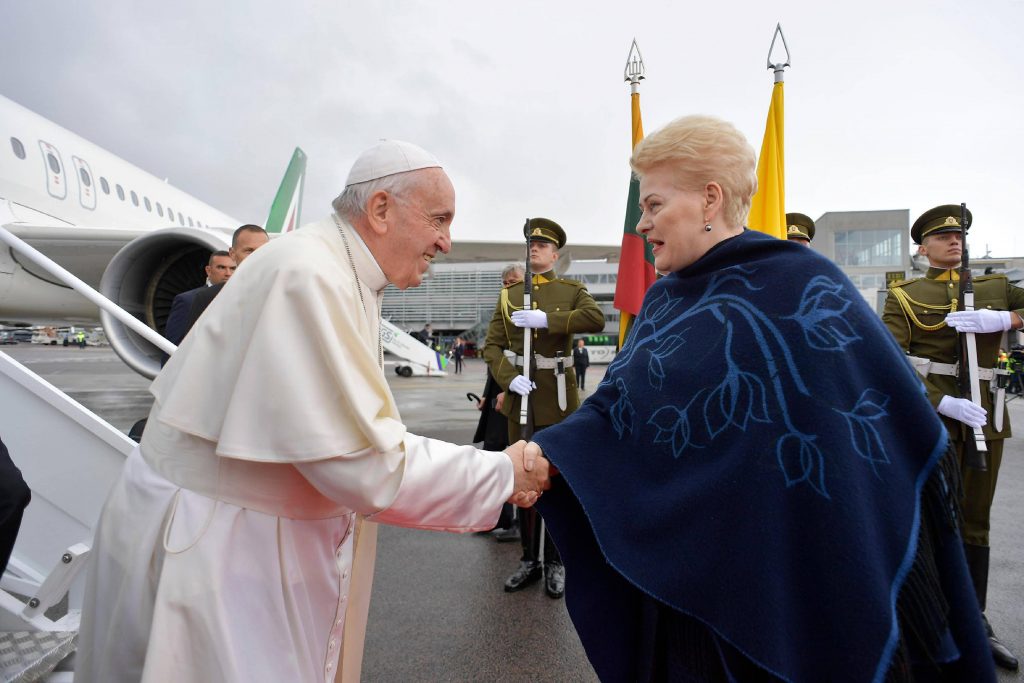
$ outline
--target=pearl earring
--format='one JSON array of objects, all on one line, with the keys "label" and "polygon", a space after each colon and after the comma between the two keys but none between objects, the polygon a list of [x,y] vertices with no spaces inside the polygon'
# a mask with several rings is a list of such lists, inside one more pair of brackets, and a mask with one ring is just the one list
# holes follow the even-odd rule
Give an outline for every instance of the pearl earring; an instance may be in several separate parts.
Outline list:
[{"label": "pearl earring", "polygon": [[707,223],[704,227],[704,229],[706,232],[710,232],[712,229],[712,227],[710,223]]}]

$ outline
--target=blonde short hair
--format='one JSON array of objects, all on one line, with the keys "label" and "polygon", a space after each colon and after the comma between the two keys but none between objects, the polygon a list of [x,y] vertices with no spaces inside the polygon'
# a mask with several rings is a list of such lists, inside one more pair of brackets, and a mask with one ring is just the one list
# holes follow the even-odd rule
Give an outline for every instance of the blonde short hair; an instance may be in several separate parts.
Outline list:
[{"label": "blonde short hair", "polygon": [[739,130],[729,122],[710,116],[692,115],[676,119],[647,137],[636,146],[630,160],[631,166],[638,178],[658,166],[668,166],[677,173],[680,185],[684,190],[703,187],[710,182],[717,182],[723,190],[723,212],[726,222],[731,226],[743,225],[746,221],[752,198],[757,189],[756,158],[753,148]]}]

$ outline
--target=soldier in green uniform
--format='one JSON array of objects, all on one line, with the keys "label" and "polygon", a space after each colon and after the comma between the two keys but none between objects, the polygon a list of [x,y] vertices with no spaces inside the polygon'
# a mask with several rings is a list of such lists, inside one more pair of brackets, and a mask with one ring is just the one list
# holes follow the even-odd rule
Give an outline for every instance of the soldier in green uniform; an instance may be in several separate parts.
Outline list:
[{"label": "soldier in green uniform", "polygon": [[[530,413],[535,431],[560,422],[579,407],[579,397],[573,369],[571,350],[574,334],[600,332],[604,326],[604,315],[582,283],[559,277],[553,272],[559,249],[567,242],[565,232],[557,223],[543,218],[534,218],[527,222],[523,232],[529,241],[532,278],[532,310],[523,310],[524,286],[520,282],[503,288],[488,330],[483,355],[493,376],[506,394],[500,410],[508,418],[509,440],[513,443],[520,439],[519,415],[522,397],[529,394]],[[505,591],[515,592],[545,576],[545,591],[553,598],[561,598],[564,592],[564,571],[560,557],[549,536],[544,534],[544,566],[539,565],[541,519],[533,509],[520,510],[520,532],[524,552],[519,567],[505,583]],[[532,334],[533,381],[523,375],[523,341],[524,327]]]},{"label": "soldier in green uniform", "polygon": [[808,247],[815,236],[815,225],[813,220],[805,214],[793,212],[786,214],[787,233],[787,239]]},{"label": "soldier in green uniform", "polygon": [[[994,400],[990,386],[1004,332],[1024,326],[1024,289],[1011,285],[1003,274],[974,277],[975,311],[961,311],[957,268],[963,255],[959,205],[943,205],[925,212],[913,225],[911,234],[921,253],[928,258],[930,268],[924,277],[892,283],[884,309],[883,320],[922,377],[930,400],[940,414],[960,457],[964,488],[963,509],[964,520],[963,539],[968,565],[981,609],[985,611],[989,563],[990,512],[1003,450],[1003,440],[1012,436],[1006,407],[993,411]],[[956,375],[958,371],[956,352],[958,332],[975,332],[981,389],[981,408],[961,396]],[[987,471],[964,466],[964,445],[967,440],[974,440],[974,427],[982,427],[987,445]],[[985,623],[995,662],[1004,669],[1018,670],[1018,660],[994,634],[986,618]]]}]

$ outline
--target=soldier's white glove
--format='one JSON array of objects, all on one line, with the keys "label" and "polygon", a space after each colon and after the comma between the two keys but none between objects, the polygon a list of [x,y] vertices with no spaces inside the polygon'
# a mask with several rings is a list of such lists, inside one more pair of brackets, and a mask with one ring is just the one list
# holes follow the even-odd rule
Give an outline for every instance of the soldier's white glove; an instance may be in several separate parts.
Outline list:
[{"label": "soldier's white glove", "polygon": [[527,396],[532,390],[536,388],[536,384],[530,381],[527,377],[521,375],[516,377],[510,382],[509,387],[510,390],[522,396]]},{"label": "soldier's white glove", "polygon": [[511,315],[511,319],[514,325],[523,328],[548,328],[547,314],[543,311],[538,309],[526,310],[514,311]]},{"label": "soldier's white glove", "polygon": [[984,309],[972,311],[959,311],[948,314],[945,319],[947,325],[954,328],[959,332],[974,333],[989,333],[1006,331],[1012,327],[1011,315],[1009,311],[999,311]]},{"label": "soldier's white glove", "polygon": [[937,411],[941,414],[964,423],[973,428],[982,427],[986,423],[987,411],[969,400],[945,395],[940,401]]}]

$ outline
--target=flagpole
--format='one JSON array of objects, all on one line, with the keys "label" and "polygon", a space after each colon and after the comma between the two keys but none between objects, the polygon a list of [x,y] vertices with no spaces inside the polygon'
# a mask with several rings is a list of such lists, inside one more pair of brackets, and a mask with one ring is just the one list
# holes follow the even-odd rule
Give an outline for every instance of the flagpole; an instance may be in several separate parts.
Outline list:
[{"label": "flagpole", "polygon": [[638,94],[639,82],[645,78],[645,67],[635,37],[632,42],[630,50],[624,70],[624,81],[631,84],[631,95]]},{"label": "flagpole", "polygon": [[[767,58],[767,68],[774,72],[774,84],[761,148],[757,164],[757,191],[752,200],[747,221],[747,227],[786,240],[784,134],[784,97],[783,93],[785,69],[791,65],[790,52],[779,22],[777,23]],[[777,44],[785,53],[785,59],[773,58]]]},{"label": "flagpole", "polygon": [[[614,306],[620,312],[618,348],[621,349],[634,317],[639,311],[644,293],[655,277],[652,254],[646,240],[636,232],[636,225],[640,219],[638,182],[631,172],[624,225],[623,240],[617,277]],[[624,81],[630,85],[631,101],[631,148],[636,146],[643,137],[639,100],[639,82],[645,79],[645,66],[635,37],[632,42],[623,73]]]},{"label": "flagpole", "polygon": [[[789,50],[783,33],[781,27],[781,23],[777,23],[776,29],[769,50],[767,61],[767,69],[774,71],[774,79],[775,83],[784,83],[784,70],[791,65],[791,59]],[[776,40],[781,38],[782,47],[785,51],[785,60],[781,62],[772,62],[772,54],[776,44]]]}]

